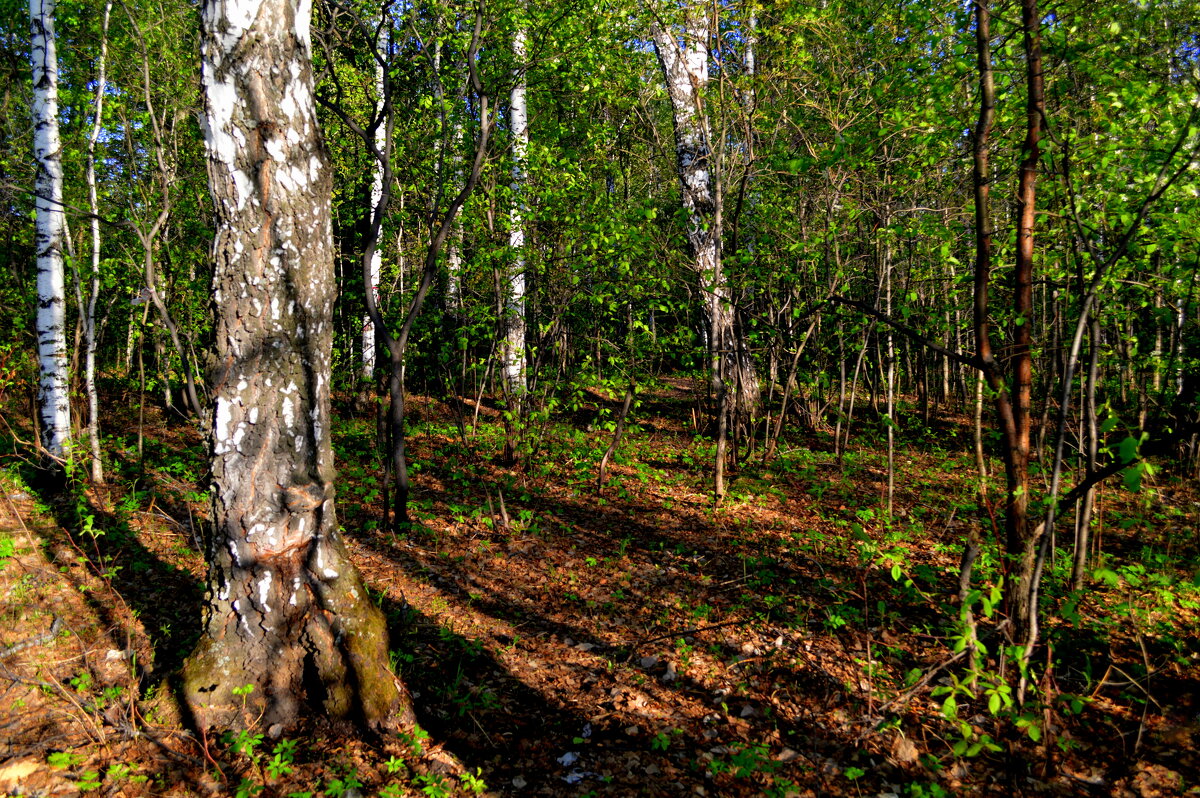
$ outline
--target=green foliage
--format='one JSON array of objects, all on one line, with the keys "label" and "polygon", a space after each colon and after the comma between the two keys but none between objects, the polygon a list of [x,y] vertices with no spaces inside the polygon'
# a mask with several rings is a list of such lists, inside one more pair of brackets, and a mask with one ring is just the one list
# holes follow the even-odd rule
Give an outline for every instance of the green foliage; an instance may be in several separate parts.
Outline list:
[{"label": "green foliage", "polygon": [[15,540],[9,535],[4,533],[0,533],[0,572],[4,569],[15,553]]},{"label": "green foliage", "polygon": [[357,776],[357,771],[353,768],[347,766],[341,776],[331,779],[324,788],[324,795],[328,798],[346,798],[349,794],[358,792],[363,785]]},{"label": "green foliage", "polygon": [[69,752],[53,752],[47,756],[47,763],[51,768],[58,769],[66,769],[74,767],[82,762],[84,758],[80,755]]}]

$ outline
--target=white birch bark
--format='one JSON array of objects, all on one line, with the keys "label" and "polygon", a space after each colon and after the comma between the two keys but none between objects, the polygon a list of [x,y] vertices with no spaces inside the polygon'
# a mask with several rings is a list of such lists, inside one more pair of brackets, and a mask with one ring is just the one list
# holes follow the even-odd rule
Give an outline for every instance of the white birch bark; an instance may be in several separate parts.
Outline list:
[{"label": "white birch bark", "polygon": [[527,30],[522,26],[515,32],[513,44],[514,56],[520,74],[510,96],[510,121],[513,155],[513,201],[510,212],[510,246],[512,257],[503,285],[504,291],[505,338],[503,356],[503,373],[505,386],[511,395],[520,397],[526,390],[525,356],[525,272],[527,259],[525,248],[524,198],[526,179],[526,164],[529,142],[525,71]]},{"label": "white birch bark", "polygon": [[[315,707],[334,717],[384,724],[397,717],[412,719],[407,696],[389,670],[386,625],[382,614],[368,596],[340,534],[335,511],[330,396],[334,283],[330,165],[318,128],[314,101],[308,0],[207,0],[202,7],[201,49],[209,180],[217,221],[214,245],[215,355],[212,469],[214,502],[214,528],[204,615],[205,632],[183,670],[183,694],[200,728],[261,723],[260,728],[289,727]],[[238,693],[247,683],[256,686],[249,698]]]},{"label": "white birch bark", "polygon": [[[456,215],[447,242],[447,291],[449,308],[456,314],[461,312],[463,300],[462,295],[462,248],[464,233],[461,218]],[[456,116],[451,141],[452,150],[451,157],[455,165],[455,185],[461,185],[463,181],[462,158],[461,150],[463,139],[463,131],[462,122]]]},{"label": "white birch bark", "polygon": [[[446,242],[447,258],[447,305],[457,325],[460,321],[463,299],[462,294],[462,249],[464,234],[461,217],[456,214],[452,222],[451,230]],[[457,110],[452,113],[452,131],[449,143],[449,158],[452,165],[455,186],[463,185],[463,122],[460,114]],[[446,116],[450,110],[447,106],[442,87],[441,78],[435,83],[444,133]],[[438,68],[440,73],[442,45],[439,40],[436,51]]]},{"label": "white birch bark", "polygon": [[[362,343],[362,379],[366,381],[371,379],[376,365],[376,332],[369,313],[363,316]],[[373,217],[379,207],[383,196],[384,166],[375,158],[372,183],[370,211]],[[381,278],[382,248],[377,245],[372,254],[370,266],[370,285],[365,288],[371,291],[377,304],[379,300],[379,286]],[[376,58],[375,69],[375,82],[377,95],[376,112],[377,116],[383,114],[384,104],[384,79],[383,62]],[[386,126],[381,122],[375,129],[375,147],[381,153],[386,152]],[[378,50],[379,41],[375,45]]]},{"label": "white birch bark", "polygon": [[709,8],[705,3],[691,2],[684,8],[682,28],[678,31],[654,22],[651,29],[672,107],[676,146],[676,166],[681,185],[682,203],[687,216],[687,236],[693,255],[705,309],[712,389],[716,397],[728,388],[736,391],[738,409],[746,409],[757,403],[759,392],[758,381],[748,355],[735,339],[733,312],[730,291],[721,263],[722,214],[719,193],[716,189],[708,116],[704,104],[704,92],[708,83]]},{"label": "white birch bark", "polygon": [[42,425],[42,444],[49,457],[62,461],[67,456],[70,439],[70,415],[65,320],[66,311],[63,248],[66,221],[62,201],[62,173],[57,100],[58,73],[54,24],[55,0],[30,0],[31,40],[30,52],[33,87],[34,156],[37,166],[35,190],[35,244],[38,298],[36,329],[40,370],[39,389],[39,407]]},{"label": "white birch bark", "polygon": [[104,96],[107,89],[106,76],[106,63],[109,24],[113,0],[107,0],[103,13],[101,42],[97,65],[96,94],[93,125],[89,135],[85,178],[88,190],[90,217],[89,223],[91,236],[91,283],[84,323],[86,353],[85,358],[85,389],[89,410],[88,436],[91,453],[91,479],[99,485],[104,480],[99,437],[98,396],[95,381],[95,356],[97,345],[95,313],[100,286],[100,261],[101,241],[95,167],[96,150],[103,123]]}]

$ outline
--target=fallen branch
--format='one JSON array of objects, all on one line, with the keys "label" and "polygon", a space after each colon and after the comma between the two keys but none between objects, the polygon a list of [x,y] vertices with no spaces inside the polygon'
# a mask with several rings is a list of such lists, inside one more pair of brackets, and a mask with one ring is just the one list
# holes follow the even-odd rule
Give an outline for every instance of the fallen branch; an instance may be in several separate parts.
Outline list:
[{"label": "fallen branch", "polygon": [[681,630],[671,632],[650,638],[633,641],[627,644],[632,647],[637,646],[644,645],[666,639],[694,634],[737,625],[747,625],[757,619],[741,619],[728,621],[712,625]]},{"label": "fallen branch", "polygon": [[57,637],[63,625],[63,621],[59,616],[55,615],[50,628],[48,632],[32,637],[9,646],[0,652],[0,660],[6,659],[15,654],[25,650],[51,641]]}]

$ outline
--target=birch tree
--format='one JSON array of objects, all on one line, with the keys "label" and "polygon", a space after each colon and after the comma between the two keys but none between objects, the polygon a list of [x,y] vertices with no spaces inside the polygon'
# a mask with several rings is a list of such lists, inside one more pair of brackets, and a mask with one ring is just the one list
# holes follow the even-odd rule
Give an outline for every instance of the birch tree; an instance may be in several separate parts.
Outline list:
[{"label": "birch tree", "polygon": [[525,355],[525,307],[526,235],[523,203],[529,142],[526,76],[527,42],[526,22],[522,19],[514,34],[513,51],[517,73],[516,82],[510,94],[510,126],[513,164],[512,183],[513,203],[510,210],[510,228],[509,243],[511,258],[508,269],[501,282],[504,293],[504,320],[503,373],[506,390],[518,403],[526,388]]},{"label": "birch tree", "polygon": [[[369,312],[363,315],[362,344],[362,377],[365,382],[371,380],[376,364],[376,331]],[[385,172],[383,165],[376,158],[373,164],[370,203],[370,213],[374,216],[383,201]],[[368,284],[364,290],[371,292],[375,302],[379,302],[379,286],[382,268],[382,249],[377,246],[372,249],[368,270]],[[381,119],[385,108],[385,90],[384,65],[387,59],[378,55],[375,59],[376,116]],[[377,151],[384,152],[388,128],[381,124],[375,127],[375,147]],[[384,13],[376,29],[375,50],[387,45],[384,35],[384,22],[388,17]]]},{"label": "birch tree", "polygon": [[724,454],[728,420],[735,411],[749,411],[758,403],[759,384],[750,355],[736,333],[731,291],[721,260],[722,212],[719,178],[704,95],[709,79],[710,10],[707,4],[692,0],[682,7],[682,24],[677,27],[657,19],[650,25],[672,108],[676,153],[676,166],[681,188],[681,199],[687,219],[687,236],[704,303],[711,388],[717,407],[716,495],[724,495]]},{"label": "birch tree", "polygon": [[[109,25],[113,0],[106,0],[103,13],[100,51],[98,57],[93,125],[88,138],[85,179],[87,186],[90,215],[89,224],[91,239],[91,281],[84,319],[85,348],[85,388],[88,404],[88,435],[91,458],[91,477],[94,483],[103,483],[103,470],[99,434],[99,402],[95,376],[95,365],[97,346],[96,306],[100,291],[101,240],[95,164],[97,146],[103,126],[104,97],[107,90],[107,78],[106,69]],[[79,305],[83,309],[84,305],[80,294]]]},{"label": "birch tree", "polygon": [[211,548],[203,637],[184,667],[183,693],[201,728],[214,724],[239,727],[260,718],[264,728],[279,730],[296,722],[306,704],[334,717],[380,725],[412,716],[406,691],[389,669],[386,626],[381,612],[370,599],[340,537],[334,505],[334,475],[330,435],[330,364],[334,297],[330,168],[316,120],[311,63],[310,6],[303,0],[208,0],[202,7],[201,47],[209,178],[218,224],[213,248],[216,350],[212,458],[215,532]]},{"label": "birch tree", "polygon": [[36,328],[40,371],[39,400],[42,445],[49,458],[60,463],[67,457],[71,434],[66,342],[66,311],[63,250],[66,222],[63,205],[63,184],[58,117],[58,72],[54,19],[56,0],[30,0],[31,41],[30,52],[33,88],[34,157],[37,167],[35,189],[35,243],[38,301]]}]

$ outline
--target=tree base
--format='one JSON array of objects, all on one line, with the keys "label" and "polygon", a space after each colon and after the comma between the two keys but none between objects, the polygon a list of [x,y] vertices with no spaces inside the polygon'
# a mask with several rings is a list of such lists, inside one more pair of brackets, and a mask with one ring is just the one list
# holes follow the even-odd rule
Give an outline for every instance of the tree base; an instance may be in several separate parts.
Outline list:
[{"label": "tree base", "polygon": [[[191,713],[197,729],[219,728],[223,729],[264,728],[274,737],[314,714],[379,730],[415,724],[410,697],[401,682],[390,672],[386,625],[381,611],[367,599],[360,583],[354,587],[320,584],[306,610],[277,619],[270,630],[261,625],[251,634],[252,625],[235,611],[227,611],[225,624],[209,623],[209,630],[182,667],[181,702]],[[357,573],[350,572],[343,578],[358,583]],[[354,594],[364,598],[345,601]]]}]

